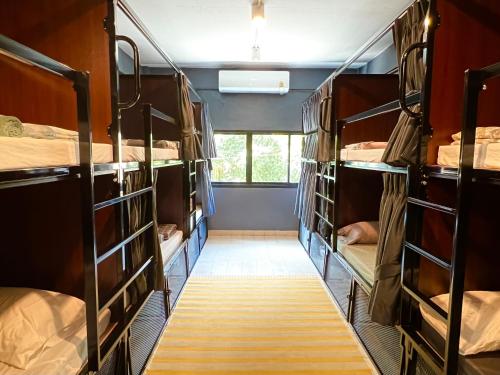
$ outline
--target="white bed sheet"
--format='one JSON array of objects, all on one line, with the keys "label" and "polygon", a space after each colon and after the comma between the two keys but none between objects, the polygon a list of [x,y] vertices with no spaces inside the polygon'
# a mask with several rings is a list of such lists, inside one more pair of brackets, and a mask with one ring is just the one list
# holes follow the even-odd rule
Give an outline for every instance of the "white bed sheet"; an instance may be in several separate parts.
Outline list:
[{"label": "white bed sheet", "polygon": [[385,149],[367,149],[363,150],[341,149],[341,160],[346,161],[353,161],[374,162],[380,162]]},{"label": "white bed sheet", "polygon": [[[0,137],[0,170],[12,170],[28,168],[64,166],[79,165],[79,143],[69,140],[56,140],[38,139],[26,137],[19,138],[11,137]],[[92,148],[93,154],[93,160],[95,164],[113,162],[113,148],[111,144],[94,143]],[[144,161],[145,151],[143,147],[123,146],[123,161],[127,162],[132,161]],[[153,151],[153,160],[166,160],[179,159],[179,149],[171,149],[155,148]]]},{"label": "white bed sheet", "polygon": [[[24,370],[19,369],[0,362],[0,375],[74,375],[78,374],[87,361],[87,353],[86,326],[84,325],[78,328],[75,333],[64,339],[56,338],[50,339],[46,347],[36,360],[31,363],[28,369]],[[110,309],[100,315],[99,324],[99,331],[103,332],[110,322],[111,314]]]},{"label": "white bed sheet", "polygon": [[[500,169],[500,143],[488,143],[486,144],[476,144],[474,151],[474,168],[489,169]],[[439,147],[437,164],[442,166],[457,167],[459,166],[460,149],[460,145],[445,145]]]},{"label": "white bed sheet", "polygon": [[177,230],[169,239],[162,242],[161,245],[161,249],[163,264],[166,265],[179,247],[183,241],[183,231]]}]

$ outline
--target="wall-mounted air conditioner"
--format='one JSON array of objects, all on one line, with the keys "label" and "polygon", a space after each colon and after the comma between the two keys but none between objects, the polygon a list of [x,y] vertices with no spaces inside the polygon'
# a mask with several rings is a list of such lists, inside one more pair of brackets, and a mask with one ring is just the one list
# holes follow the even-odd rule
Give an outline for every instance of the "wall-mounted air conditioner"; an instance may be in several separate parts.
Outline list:
[{"label": "wall-mounted air conditioner", "polygon": [[224,93],[249,93],[272,94],[278,94],[283,95],[289,92],[289,71],[260,71],[238,70],[219,70],[219,92]]}]

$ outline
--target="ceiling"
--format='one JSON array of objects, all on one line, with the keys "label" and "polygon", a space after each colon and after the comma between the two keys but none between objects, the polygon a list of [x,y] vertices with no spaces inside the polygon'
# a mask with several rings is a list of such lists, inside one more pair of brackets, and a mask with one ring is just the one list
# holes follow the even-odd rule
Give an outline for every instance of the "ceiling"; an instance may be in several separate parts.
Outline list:
[{"label": "ceiling", "polygon": [[[252,61],[252,47],[256,35],[251,22],[251,0],[125,0],[144,23],[160,45],[180,67],[212,67],[260,65],[290,67],[335,67],[348,58],[370,38],[386,26],[406,8],[410,0],[264,0],[266,21],[263,31],[259,34],[260,62]],[[118,32],[132,37],[138,43],[141,53],[141,64],[151,66],[161,66],[167,64],[138,32],[124,15],[118,14],[117,19]],[[361,61],[369,61],[389,46],[392,40],[389,34],[365,54]]]}]

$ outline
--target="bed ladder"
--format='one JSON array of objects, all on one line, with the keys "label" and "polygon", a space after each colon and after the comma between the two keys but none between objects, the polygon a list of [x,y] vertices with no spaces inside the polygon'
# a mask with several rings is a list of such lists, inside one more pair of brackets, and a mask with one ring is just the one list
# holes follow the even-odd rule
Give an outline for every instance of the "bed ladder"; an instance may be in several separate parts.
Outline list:
[{"label": "bed ladder", "polygon": [[[403,291],[403,299],[401,315],[401,324],[403,355],[401,375],[412,375],[416,373],[416,360],[415,351],[438,374],[454,375],[458,374],[459,346],[466,260],[465,242],[471,203],[470,202],[474,173],[473,167],[476,123],[479,93],[484,89],[486,80],[500,75],[500,63],[478,70],[469,70],[465,72],[463,106],[464,104],[460,159],[457,177],[456,209],[410,196],[407,201],[407,216],[406,239],[403,250],[401,287]],[[420,246],[419,241],[424,209],[435,210],[454,217],[455,221],[451,258],[451,262],[436,256]],[[448,312],[443,310],[418,290],[418,268],[421,257],[448,271],[450,276]],[[440,353],[415,327],[420,321],[420,315],[414,302],[424,305],[433,316],[446,323],[447,331],[444,346],[444,353]],[[426,176],[422,176],[414,182],[426,186]]]}]

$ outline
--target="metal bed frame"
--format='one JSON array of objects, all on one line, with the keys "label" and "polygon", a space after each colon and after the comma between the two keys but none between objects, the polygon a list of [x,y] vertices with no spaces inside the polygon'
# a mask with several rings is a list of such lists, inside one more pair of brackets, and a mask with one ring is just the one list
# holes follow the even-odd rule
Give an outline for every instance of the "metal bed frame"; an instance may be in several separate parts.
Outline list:
[{"label": "metal bed frame", "polygon": [[[458,370],[458,350],[460,335],[462,300],[464,291],[465,263],[465,248],[464,235],[471,207],[469,197],[475,182],[500,185],[500,172],[489,170],[475,170],[473,166],[476,120],[479,94],[485,87],[487,80],[500,76],[500,63],[477,70],[469,70],[465,73],[464,106],[460,160],[459,168],[428,166],[423,158],[419,158],[420,162],[416,165],[405,168],[391,166],[381,163],[372,163],[348,161],[340,161],[340,141],[342,134],[342,129],[352,123],[397,110],[404,110],[410,117],[417,118],[421,137],[418,153],[421,154],[426,142],[425,136],[432,135],[432,129],[429,123],[430,90],[432,83],[432,59],[427,59],[425,80],[422,92],[405,95],[406,59],[411,52],[418,49],[425,49],[432,55],[434,47],[434,36],[438,23],[438,17],[435,0],[430,0],[429,5],[430,26],[426,43],[417,43],[409,47],[403,55],[399,72],[400,76],[399,100],[335,121],[335,159],[328,164],[334,169],[332,176],[327,177],[333,181],[333,195],[323,196],[316,190],[316,207],[320,198],[334,205],[338,200],[339,168],[354,168],[406,174],[409,191],[407,207],[415,210],[415,215],[407,215],[405,220],[406,230],[406,241],[403,246],[402,269],[402,303],[401,324],[398,328],[402,335],[403,358],[400,370],[400,374],[411,375],[416,373],[419,356],[437,374],[455,375]],[[452,258],[450,262],[436,257],[420,246],[417,239],[422,231],[422,212],[424,208],[439,211],[455,217]],[[450,289],[449,312],[445,312],[417,290],[416,285],[420,256],[445,269],[450,273]],[[430,309],[436,317],[447,323],[448,332],[445,342],[444,354],[440,354],[414,327],[419,324],[421,318],[413,302],[421,303]],[[456,180],[457,185],[456,208],[431,203],[425,200],[425,190],[426,180],[430,177]],[[366,51],[392,29],[393,22],[362,47],[337,70],[328,77],[318,88],[348,69]],[[336,244],[336,234],[334,229],[325,261],[325,267],[329,256],[337,256],[340,262],[344,263],[342,257],[332,251]],[[420,103],[420,113],[414,113],[407,107]],[[352,299],[350,299],[348,317],[352,316]],[[337,211],[333,208],[334,214],[333,223],[338,222]],[[308,247],[310,246],[312,232],[309,232]],[[351,268],[350,272],[356,280],[356,274]],[[321,221],[325,218],[321,215],[316,215]],[[316,162],[309,160],[302,160],[306,162]],[[326,245],[328,239],[323,239]]]}]

